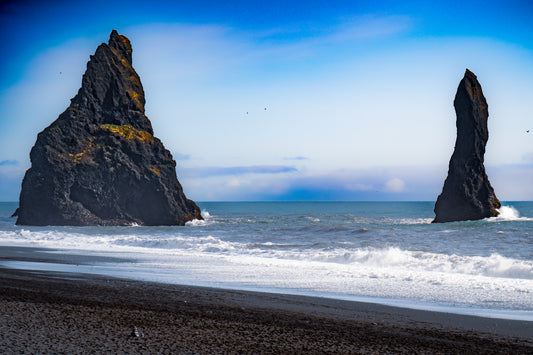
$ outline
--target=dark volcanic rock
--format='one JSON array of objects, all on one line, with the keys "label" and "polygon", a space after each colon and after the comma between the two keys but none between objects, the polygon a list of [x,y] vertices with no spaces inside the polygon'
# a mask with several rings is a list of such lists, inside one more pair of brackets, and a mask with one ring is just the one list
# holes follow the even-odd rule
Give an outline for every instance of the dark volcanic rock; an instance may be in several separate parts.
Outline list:
[{"label": "dark volcanic rock", "polygon": [[151,123],[144,113],[145,98],[140,79],[132,66],[132,50],[129,39],[113,30],[108,44],[101,44],[89,61],[78,94],[72,99],[69,107],[48,127],[40,133],[30,155],[32,165],[23,179],[17,225],[122,225],[136,223],[142,225],[182,225],[190,219],[201,219],[200,210],[194,202],[186,198],[177,179],[174,159],[158,138],[154,137]]},{"label": "dark volcanic rock", "polygon": [[486,144],[489,136],[487,127],[488,107],[480,85],[475,75],[467,69],[464,77],[460,82],[454,102],[457,118],[456,124],[457,128],[457,137],[454,152],[450,160],[448,175],[445,181],[442,192],[436,202],[434,209],[436,216],[433,222],[445,222],[481,219],[499,215],[498,208],[502,207],[487,177],[483,163]]}]

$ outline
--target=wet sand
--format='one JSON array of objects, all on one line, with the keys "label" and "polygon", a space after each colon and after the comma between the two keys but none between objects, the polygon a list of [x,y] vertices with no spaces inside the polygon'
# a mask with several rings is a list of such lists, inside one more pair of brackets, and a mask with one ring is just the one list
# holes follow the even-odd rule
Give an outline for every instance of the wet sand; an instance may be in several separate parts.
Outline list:
[{"label": "wet sand", "polygon": [[[0,267],[0,353],[84,353],[88,352],[131,353],[407,353],[487,353],[520,354],[533,353],[533,322],[506,320],[415,310],[366,303],[309,297],[162,284],[127,280],[84,274],[19,270]],[[13,260],[51,262],[89,262],[90,258],[81,260],[72,255],[51,254],[32,248],[0,247],[0,260]]]}]

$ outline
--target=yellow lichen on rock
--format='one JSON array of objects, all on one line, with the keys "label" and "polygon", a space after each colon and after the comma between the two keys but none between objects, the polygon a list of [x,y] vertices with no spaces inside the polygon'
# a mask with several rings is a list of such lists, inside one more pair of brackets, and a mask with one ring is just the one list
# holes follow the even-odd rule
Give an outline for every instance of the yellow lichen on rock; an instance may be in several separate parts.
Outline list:
[{"label": "yellow lichen on rock", "polygon": [[136,129],[129,125],[121,125],[105,124],[100,126],[101,129],[104,129],[112,132],[117,133],[128,140],[136,139],[144,143],[154,143],[154,138],[149,132]]},{"label": "yellow lichen on rock", "polygon": [[142,112],[143,105],[140,100],[141,96],[139,93],[134,90],[128,89],[126,91],[131,100],[133,100],[138,108]]},{"label": "yellow lichen on rock", "polygon": [[68,160],[71,164],[79,164],[82,162],[90,164],[94,163],[92,156],[96,148],[93,142],[93,139],[90,139],[87,143],[84,148],[81,152],[75,154],[71,153],[62,154],[58,152],[58,157],[64,160]]},{"label": "yellow lichen on rock", "polygon": [[158,167],[154,166],[150,166],[150,170],[156,174],[158,177],[161,173]]}]

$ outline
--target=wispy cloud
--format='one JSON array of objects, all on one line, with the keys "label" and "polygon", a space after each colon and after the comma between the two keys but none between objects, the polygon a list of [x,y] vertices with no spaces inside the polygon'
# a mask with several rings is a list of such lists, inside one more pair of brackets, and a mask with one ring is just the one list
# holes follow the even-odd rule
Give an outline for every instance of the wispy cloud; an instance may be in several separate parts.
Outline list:
[{"label": "wispy cloud", "polygon": [[133,27],[127,30],[131,40],[135,40],[137,70],[145,73],[157,80],[171,82],[194,78],[209,78],[242,63],[243,57],[253,49],[245,38],[238,36],[231,28],[217,25],[158,24],[152,24]]},{"label": "wispy cloud", "polygon": [[322,27],[307,29],[296,28],[277,29],[270,31],[264,31],[253,34],[250,42],[267,40],[268,45],[264,45],[256,47],[250,58],[264,57],[275,59],[283,58],[288,59],[306,58],[315,55],[319,52],[329,49],[333,46],[343,46],[370,41],[377,41],[408,32],[412,27],[412,19],[407,16],[392,15],[388,16],[381,16],[365,15],[342,19],[337,23]]},{"label": "wispy cloud", "polygon": [[4,161],[0,161],[0,166],[15,166],[19,164],[20,163],[16,160],[2,160]]},{"label": "wispy cloud", "polygon": [[295,156],[293,157],[284,157],[283,160],[294,160],[299,161],[304,160],[306,160],[310,159],[304,156]]},{"label": "wispy cloud", "polygon": [[187,24],[155,24],[136,26],[128,30],[136,44],[137,61],[150,63],[150,67],[139,67],[140,71],[156,72],[150,68],[164,68],[158,71],[158,79],[174,81],[178,78],[211,76],[223,73],[232,68],[244,69],[242,65],[249,65],[253,67],[261,67],[268,63],[284,62],[289,59],[301,59],[313,56],[331,45],[339,45],[371,40],[378,40],[406,32],[412,27],[412,20],[407,16],[379,16],[367,15],[341,19],[335,24],[309,28],[294,27],[265,29],[256,31],[240,32],[234,28],[222,25],[212,24],[191,25]]},{"label": "wispy cloud", "polygon": [[186,177],[194,177],[201,178],[219,176],[236,176],[250,174],[275,174],[296,172],[298,171],[295,167],[276,165],[261,165],[257,166],[224,167],[208,167],[186,168],[182,168],[180,171],[180,175]]},{"label": "wispy cloud", "polygon": [[291,41],[294,42],[305,42],[317,44],[322,43],[334,43],[366,39],[376,39],[406,32],[412,27],[412,21],[409,16],[401,15],[375,16],[376,15],[361,15],[341,18],[337,23],[332,23],[326,26],[310,27],[295,25],[294,27],[274,28],[267,30],[262,30],[255,33],[255,37],[275,41],[282,43]]},{"label": "wispy cloud", "polygon": [[409,17],[393,15],[393,16],[378,17],[374,16],[361,16],[353,18],[339,25],[336,30],[328,39],[336,41],[345,41],[367,39],[386,37],[408,31],[412,25],[412,21]]}]

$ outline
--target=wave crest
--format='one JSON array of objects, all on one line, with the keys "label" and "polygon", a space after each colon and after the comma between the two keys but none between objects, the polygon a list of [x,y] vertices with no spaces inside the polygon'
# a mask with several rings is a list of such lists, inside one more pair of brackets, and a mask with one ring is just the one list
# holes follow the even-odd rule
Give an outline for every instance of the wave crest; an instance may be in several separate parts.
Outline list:
[{"label": "wave crest", "polygon": [[494,217],[487,218],[487,221],[491,222],[512,221],[533,221],[533,218],[524,217],[520,217],[520,215],[519,211],[515,208],[511,206],[501,206],[501,208],[497,210],[500,214],[498,216]]},{"label": "wave crest", "polygon": [[367,248],[357,249],[350,252],[340,250],[336,253],[317,255],[312,259],[317,260],[348,264],[357,264],[364,267],[407,270],[484,276],[489,277],[497,277],[533,280],[533,261],[509,258],[496,253],[486,256],[462,256],[454,254],[450,255],[417,251],[409,251],[394,247],[382,248],[384,249]]},{"label": "wave crest", "polygon": [[210,214],[207,210],[202,210],[201,213],[202,218],[203,216],[203,220],[195,219],[192,220],[185,223],[185,225],[190,226],[204,226],[213,224],[215,222],[212,218]]}]

